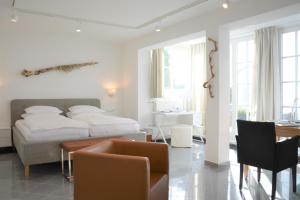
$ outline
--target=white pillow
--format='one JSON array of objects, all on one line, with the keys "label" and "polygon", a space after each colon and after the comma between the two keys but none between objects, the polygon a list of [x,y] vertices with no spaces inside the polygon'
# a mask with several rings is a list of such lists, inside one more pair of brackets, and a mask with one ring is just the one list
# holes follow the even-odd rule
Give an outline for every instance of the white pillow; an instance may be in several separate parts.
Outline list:
[{"label": "white pillow", "polygon": [[91,112],[104,112],[104,111],[97,107],[88,105],[75,105],[77,106],[73,106],[68,109],[73,113]]},{"label": "white pillow", "polygon": [[63,112],[59,109],[55,107],[51,106],[32,106],[25,109],[26,114],[27,113],[46,113],[44,112],[53,113],[57,113],[59,114]]},{"label": "white pillow", "polygon": [[38,113],[25,113],[20,116],[24,119],[25,119],[29,117],[36,117],[40,118],[43,117],[47,117],[52,116],[50,117],[55,116],[62,116],[58,113],[50,112],[42,112]]}]

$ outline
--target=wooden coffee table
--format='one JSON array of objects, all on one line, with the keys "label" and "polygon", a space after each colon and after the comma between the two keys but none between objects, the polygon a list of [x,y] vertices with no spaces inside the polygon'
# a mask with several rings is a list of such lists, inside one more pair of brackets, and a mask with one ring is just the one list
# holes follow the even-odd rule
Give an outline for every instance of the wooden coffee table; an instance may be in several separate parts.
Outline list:
[{"label": "wooden coffee table", "polygon": [[[74,152],[83,148],[91,146],[101,142],[108,139],[123,139],[128,140],[125,138],[121,137],[118,137],[114,138],[109,138],[93,139],[74,141],[69,141],[61,143],[60,148],[61,146],[61,165],[62,175],[66,177],[70,182],[73,178],[72,173],[72,160],[73,154]],[[65,173],[64,164],[65,158],[65,154],[67,154],[68,159],[68,175],[66,176]]]}]

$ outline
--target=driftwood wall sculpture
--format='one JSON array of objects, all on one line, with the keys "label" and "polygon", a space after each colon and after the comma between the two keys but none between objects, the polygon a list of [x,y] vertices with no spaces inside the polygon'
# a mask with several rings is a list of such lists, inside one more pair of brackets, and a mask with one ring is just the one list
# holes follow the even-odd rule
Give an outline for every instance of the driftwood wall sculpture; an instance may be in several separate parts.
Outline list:
[{"label": "driftwood wall sculpture", "polygon": [[38,70],[33,71],[24,69],[22,72],[22,75],[26,77],[29,77],[35,75],[39,75],[43,73],[45,73],[51,71],[52,71],[70,72],[76,69],[78,69],[84,67],[98,64],[98,62],[85,62],[87,63],[74,64],[66,65],[62,65],[51,67],[46,68]]},{"label": "driftwood wall sculpture", "polygon": [[214,98],[212,87],[212,82],[215,77],[214,71],[213,58],[213,54],[217,52],[218,50],[217,41],[213,40],[212,38],[208,38],[208,41],[213,43],[214,46],[212,50],[210,51],[209,56],[210,73],[211,75],[208,81],[206,81],[203,85],[204,88],[208,88],[209,89],[209,93],[211,98]]}]

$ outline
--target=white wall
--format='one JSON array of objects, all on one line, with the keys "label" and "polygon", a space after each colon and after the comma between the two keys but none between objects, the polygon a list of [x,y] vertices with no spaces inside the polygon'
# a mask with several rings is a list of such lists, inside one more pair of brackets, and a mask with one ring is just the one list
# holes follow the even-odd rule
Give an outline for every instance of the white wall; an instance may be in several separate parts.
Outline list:
[{"label": "white wall", "polygon": [[[209,99],[207,111],[206,134],[207,132],[206,159],[207,161],[219,164],[224,163],[228,161],[229,129],[229,62],[228,58],[229,46],[229,33],[230,29],[224,25],[228,24],[258,15],[300,2],[297,0],[252,0],[250,1],[242,1],[231,4],[228,10],[219,9],[209,13],[164,29],[159,33],[153,33],[129,42],[123,47],[123,62],[124,72],[129,72],[124,74],[124,79],[126,83],[126,92],[124,95],[124,114],[131,117],[138,119],[138,81],[138,50],[142,48],[168,40],[190,34],[202,31],[206,31],[207,35],[219,41],[220,47],[219,56],[215,56],[216,72],[217,76],[214,82],[214,88],[215,98]],[[240,27],[246,25],[240,23]]]},{"label": "white wall", "polygon": [[[120,61],[120,46],[112,43],[104,42],[94,37],[87,36],[84,32],[79,34],[71,31],[68,33],[59,31],[48,33],[45,31],[36,29],[34,30],[26,29],[20,20],[18,24],[8,23],[0,23],[1,30],[0,39],[0,129],[10,127],[10,102],[12,99],[25,98],[100,98],[103,104],[104,109],[114,107],[118,114],[122,112],[121,104],[122,92],[121,84],[122,77]],[[23,69],[37,69],[56,65],[86,62],[89,61],[99,61],[98,65],[83,68],[69,73],[55,72],[50,72],[38,76],[26,78],[20,74]],[[113,99],[109,98],[103,88],[107,86],[117,86],[118,88],[116,95]]]}]

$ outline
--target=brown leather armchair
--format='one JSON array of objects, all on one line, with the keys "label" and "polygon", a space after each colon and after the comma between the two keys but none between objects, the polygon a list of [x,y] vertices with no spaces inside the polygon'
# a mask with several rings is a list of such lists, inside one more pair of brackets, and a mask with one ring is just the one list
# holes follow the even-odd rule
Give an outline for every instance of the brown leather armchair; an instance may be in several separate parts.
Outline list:
[{"label": "brown leather armchair", "polygon": [[169,172],[169,168],[168,145],[162,144],[115,140],[108,140],[78,151],[74,155],[74,192],[75,200],[168,200]]}]

